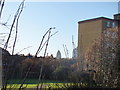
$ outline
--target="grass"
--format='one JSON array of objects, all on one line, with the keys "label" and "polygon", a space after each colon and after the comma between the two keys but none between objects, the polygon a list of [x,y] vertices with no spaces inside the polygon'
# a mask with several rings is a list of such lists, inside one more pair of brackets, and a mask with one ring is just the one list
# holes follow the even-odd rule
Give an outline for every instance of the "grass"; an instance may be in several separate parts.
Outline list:
[{"label": "grass", "polygon": [[[59,89],[62,85],[63,87],[63,82],[61,81],[48,80],[44,80],[42,81],[43,83],[44,88],[50,88],[48,87],[54,88],[58,88],[59,86]],[[23,80],[17,79],[11,79],[13,80],[9,80],[8,83],[7,88],[19,88],[22,81]],[[35,88],[37,85],[38,80],[36,79],[27,79],[24,84],[23,87],[30,88]],[[41,83],[40,82],[40,84],[41,84]]]},{"label": "grass", "polygon": [[[43,80],[43,88],[53,88],[51,89],[58,88],[66,88],[76,84],[72,83],[65,83],[61,81],[45,80]],[[26,80],[26,81],[23,85],[23,89],[24,87],[27,88],[36,88],[38,80],[36,79],[30,79]],[[9,85],[8,83],[7,88],[19,88],[21,84],[22,80],[18,79],[12,79],[14,80],[9,80]],[[81,83],[76,83],[77,86],[87,86],[85,84]],[[39,87],[41,84],[40,82],[40,84]]]},{"label": "grass", "polygon": [[[11,79],[13,80],[9,80],[8,83],[11,84],[21,84],[22,80],[18,79]],[[25,82],[25,84],[36,84],[38,81],[38,79],[27,79]],[[44,80],[41,82],[46,83],[64,83],[61,81],[49,80]]]},{"label": "grass", "polygon": [[[9,84],[8,83],[7,88],[19,88],[20,86],[20,84]],[[23,87],[29,88],[33,88],[36,87],[36,84],[23,84]]]},{"label": "grass", "polygon": [[[44,88],[60,88],[64,87],[64,84],[62,83],[43,83]],[[24,89],[24,87],[29,88],[34,88],[38,85],[36,84],[24,84],[23,87]],[[11,88],[19,88],[20,86],[20,84],[13,84],[12,83]],[[7,88],[10,88],[10,84],[9,85],[8,83]]]},{"label": "grass", "polygon": [[[48,87],[55,88],[62,88],[63,84],[64,83],[43,83],[44,88],[50,88]],[[24,84],[23,87],[24,89],[24,87],[29,88],[34,88],[38,85],[36,84]],[[20,84],[9,84],[8,83],[7,88],[11,88],[9,87],[14,88],[19,88],[20,86]]]},{"label": "grass", "polygon": [[[66,88],[76,84],[72,83],[43,83],[43,85],[44,87],[42,88],[47,88],[45,89],[50,88],[54,89],[59,88]],[[25,87],[26,88],[36,88],[37,84],[25,84],[24,83],[23,88]],[[13,86],[11,88],[15,89],[13,88],[19,88],[20,86],[20,84],[12,84],[8,84],[7,88],[10,88],[10,85]],[[80,85],[85,86],[85,84],[77,83],[76,82],[77,86],[82,86]]]}]

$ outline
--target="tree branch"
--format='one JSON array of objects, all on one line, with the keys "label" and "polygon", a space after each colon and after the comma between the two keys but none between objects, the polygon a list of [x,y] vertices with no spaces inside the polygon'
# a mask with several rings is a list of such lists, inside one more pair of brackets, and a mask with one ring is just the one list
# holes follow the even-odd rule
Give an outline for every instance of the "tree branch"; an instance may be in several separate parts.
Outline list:
[{"label": "tree branch", "polygon": [[18,15],[16,25],[16,33],[14,42],[13,46],[12,55],[14,54],[14,49],[16,44],[17,38],[18,28],[19,18],[23,10],[24,3],[20,4],[22,5],[21,9]]},{"label": "tree branch", "polygon": [[12,23],[8,37],[8,38],[4,46],[5,51],[6,50],[8,46],[9,40],[11,36],[11,34],[13,30],[14,25],[18,16],[19,16],[21,8],[23,8],[24,2],[26,0],[23,0],[19,6],[17,11],[14,17],[13,23]]},{"label": "tree branch", "polygon": [[1,7],[0,12],[0,20],[1,18],[3,9],[5,2],[5,0],[3,0],[3,3],[2,0],[0,2]]}]

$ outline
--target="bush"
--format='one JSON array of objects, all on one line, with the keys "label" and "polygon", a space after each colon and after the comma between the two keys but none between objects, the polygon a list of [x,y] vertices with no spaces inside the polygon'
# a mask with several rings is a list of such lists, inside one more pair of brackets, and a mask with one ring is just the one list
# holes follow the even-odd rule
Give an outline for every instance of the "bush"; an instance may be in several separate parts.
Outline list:
[{"label": "bush", "polygon": [[70,73],[70,69],[68,67],[62,66],[58,66],[53,73],[53,77],[54,79],[63,81],[64,80],[68,80],[69,75]]}]

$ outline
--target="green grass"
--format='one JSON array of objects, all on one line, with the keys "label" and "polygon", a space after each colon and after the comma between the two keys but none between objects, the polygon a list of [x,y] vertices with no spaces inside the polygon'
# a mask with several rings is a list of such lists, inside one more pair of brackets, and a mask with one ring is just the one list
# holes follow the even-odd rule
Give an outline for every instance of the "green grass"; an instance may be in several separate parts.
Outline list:
[{"label": "green grass", "polygon": [[[44,88],[50,88],[48,87],[55,88],[62,88],[63,87],[63,83],[45,83],[43,84]],[[29,88],[34,88],[38,85],[36,84],[24,84],[23,87],[24,89],[24,87]],[[9,87],[14,88],[19,88],[20,86],[20,84],[9,84],[8,83],[7,88],[11,88]],[[10,87],[10,85],[11,85],[11,86]],[[44,85],[45,85],[45,86],[44,87]]]},{"label": "green grass", "polygon": [[[66,88],[66,87],[74,85],[73,83],[43,83],[44,88],[54,88],[52,89],[57,88]],[[24,84],[23,87],[24,89],[24,87],[29,88],[34,88],[38,85],[36,84]],[[9,84],[8,83],[7,88],[10,88],[11,85],[11,88],[19,88],[20,86],[20,84]],[[82,86],[80,85],[85,86],[85,84],[77,83],[75,83],[79,86]],[[40,83],[40,85],[41,85],[41,84]]]},{"label": "green grass", "polygon": [[[46,80],[44,80],[42,81],[44,88],[49,88],[49,87],[53,88],[57,88],[58,86],[61,87],[63,83],[62,81]],[[8,83],[7,88],[19,88],[21,83],[22,83],[22,80],[18,79],[11,79],[13,80],[9,80]],[[24,83],[23,87],[30,88],[35,88],[37,85],[38,79],[27,79]],[[41,85],[41,82],[40,83]]]},{"label": "green grass", "polygon": [[[26,84],[36,84],[38,81],[38,79],[28,79],[23,83]],[[22,80],[18,79],[11,79],[13,80],[9,80],[8,83],[9,84],[21,84]],[[61,81],[49,80],[42,80],[43,83],[64,83]]]},{"label": "green grass", "polygon": [[[41,81],[43,82],[43,86],[46,88],[50,87],[54,88],[52,87],[57,87],[58,83],[61,87],[62,84],[62,81],[46,80]],[[13,80],[9,80],[8,83],[7,88],[19,88],[21,83],[22,83],[22,80],[18,79],[11,79]],[[27,79],[24,83],[23,87],[30,88],[35,88],[37,85],[38,79]],[[41,85],[41,82],[40,83]],[[60,83],[61,83],[61,84],[60,85]]]},{"label": "green grass", "polygon": [[[19,88],[20,86],[20,84],[9,84],[8,83],[7,88]],[[36,84],[24,84],[23,87],[29,88],[33,88],[36,87]]]},{"label": "green grass", "polygon": [[[50,88],[48,87],[54,88],[61,88],[62,85],[63,87],[63,83],[43,83],[44,88]],[[24,89],[24,87],[29,88],[34,88],[38,85],[36,84],[24,84],[23,87]],[[11,88],[9,87],[14,88],[19,88],[20,86],[20,84],[9,84],[8,83],[7,88]],[[59,86],[60,87],[58,87],[58,86]]]},{"label": "green grass", "polygon": [[[42,81],[43,83],[44,88],[65,88],[71,86],[76,84],[71,83],[67,83],[60,81],[48,80],[44,80]],[[7,86],[7,88],[19,88],[21,84],[22,80],[18,79],[13,79],[8,81],[9,83]],[[30,88],[35,88],[37,85],[38,80],[36,79],[29,79],[27,80],[26,80],[23,86],[23,87]],[[87,86],[85,84],[81,83],[75,83],[79,86]],[[40,84],[41,86],[41,83]]]}]

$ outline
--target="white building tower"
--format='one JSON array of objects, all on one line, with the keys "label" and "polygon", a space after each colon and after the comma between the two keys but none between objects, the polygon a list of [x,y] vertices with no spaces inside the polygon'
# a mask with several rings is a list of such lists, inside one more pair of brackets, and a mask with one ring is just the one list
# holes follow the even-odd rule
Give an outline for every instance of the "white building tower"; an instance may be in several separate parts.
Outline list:
[{"label": "white building tower", "polygon": [[77,52],[78,52],[77,48],[74,48],[72,54],[72,58],[77,58],[78,54]]},{"label": "white building tower", "polygon": [[59,59],[61,59],[61,53],[58,49],[57,55],[56,53],[56,58]]}]

